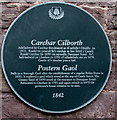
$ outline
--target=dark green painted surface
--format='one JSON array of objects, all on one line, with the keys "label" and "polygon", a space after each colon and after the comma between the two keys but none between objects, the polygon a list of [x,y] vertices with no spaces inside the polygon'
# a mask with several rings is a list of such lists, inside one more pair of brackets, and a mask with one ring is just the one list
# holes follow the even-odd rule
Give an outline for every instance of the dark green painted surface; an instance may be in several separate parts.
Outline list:
[{"label": "dark green painted surface", "polygon": [[[48,3],[50,4],[45,4],[34,7],[29,10],[23,14],[13,23],[8,32],[4,42],[2,57],[2,61],[4,72],[9,83],[15,93],[25,102],[34,107],[43,111],[57,113],[65,112],[69,112],[80,108],[84,106],[93,100],[97,96],[104,86],[108,76],[111,62],[111,57],[110,53],[109,44],[107,38],[99,24],[90,15],[79,8],[71,5],[60,3]],[[22,71],[29,72],[36,72],[38,64],[45,66],[50,66],[48,65],[54,66],[73,65],[71,66],[78,65],[78,71],[80,72],[95,71],[99,71],[104,73],[95,83],[94,85],[82,85],[82,87],[70,88],[34,88],[34,85],[20,85],[18,80],[11,76],[10,71],[24,72]],[[95,53],[95,59],[82,59],[84,60],[79,59],[75,62],[68,62],[64,63],[60,62],[37,62],[39,61],[30,59],[22,60],[18,58],[19,53],[18,46],[31,46],[30,42],[32,39],[43,40],[47,39],[53,41],[61,39],[65,40],[67,39],[71,41],[75,41],[80,39],[84,42],[83,46],[93,46],[96,48]],[[60,12],[59,8],[61,7],[64,12],[64,17],[60,19],[56,20],[50,18],[48,11],[53,7],[59,7],[58,10]],[[64,93],[64,98],[52,98],[52,93]]]}]

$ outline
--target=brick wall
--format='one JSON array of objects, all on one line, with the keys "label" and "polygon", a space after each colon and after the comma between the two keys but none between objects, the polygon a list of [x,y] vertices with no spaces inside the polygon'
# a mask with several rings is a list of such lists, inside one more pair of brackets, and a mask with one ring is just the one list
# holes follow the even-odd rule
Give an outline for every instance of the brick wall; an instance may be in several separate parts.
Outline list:
[{"label": "brick wall", "polygon": [[[109,120],[116,117],[117,108],[116,104],[117,98],[116,99],[117,87],[117,37],[117,2],[111,0],[107,2],[79,2],[71,0],[68,1],[82,8],[83,8],[93,15],[101,24],[104,28],[104,29],[107,33],[108,37],[109,37],[112,50],[113,59],[112,60],[113,63],[111,73],[109,79],[109,80],[106,86],[99,96],[90,104],[82,109],[76,111],[71,113],[65,114],[48,114],[34,109],[25,104],[20,100],[15,95],[11,90],[7,84],[2,71],[2,69],[0,66],[0,84],[2,87],[2,89],[0,89],[0,94],[2,105],[2,118],[55,118],[105,118],[109,118]],[[31,0],[16,2],[12,0],[12,2],[6,0],[4,0],[0,2],[0,47],[1,49],[2,42],[6,32],[9,26],[16,17],[25,10],[33,5],[43,3],[41,2],[46,0],[39,1],[36,2],[36,0]]]}]

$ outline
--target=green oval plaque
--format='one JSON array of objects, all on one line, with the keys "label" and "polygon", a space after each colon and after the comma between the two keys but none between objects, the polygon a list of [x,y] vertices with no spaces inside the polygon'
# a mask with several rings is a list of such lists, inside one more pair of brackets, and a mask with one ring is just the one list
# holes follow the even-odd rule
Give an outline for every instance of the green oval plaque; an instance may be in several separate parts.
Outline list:
[{"label": "green oval plaque", "polygon": [[5,76],[9,85],[14,92],[19,98],[32,107],[45,112],[56,113],[64,113],[69,112],[80,109],[88,104],[92,101],[97,97],[104,87],[108,79],[111,67],[111,53],[109,41],[103,29],[99,23],[89,13],[84,10],[80,8],[70,4],[53,2],[34,6],[23,13],[14,21],[8,30],[2,48],[2,65]]}]

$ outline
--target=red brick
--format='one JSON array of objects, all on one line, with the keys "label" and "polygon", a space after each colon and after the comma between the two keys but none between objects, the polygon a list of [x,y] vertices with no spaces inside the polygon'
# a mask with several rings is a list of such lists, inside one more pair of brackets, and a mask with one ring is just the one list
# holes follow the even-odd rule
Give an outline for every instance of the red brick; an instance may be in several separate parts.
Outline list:
[{"label": "red brick", "polygon": [[108,9],[107,16],[107,23],[108,29],[117,29],[117,5],[116,7]]},{"label": "red brick", "polygon": [[106,23],[106,20],[105,15],[106,9],[103,9],[99,7],[95,8],[96,7],[91,7],[82,5],[79,7],[81,7],[87,11],[98,20],[100,24],[104,27]]}]

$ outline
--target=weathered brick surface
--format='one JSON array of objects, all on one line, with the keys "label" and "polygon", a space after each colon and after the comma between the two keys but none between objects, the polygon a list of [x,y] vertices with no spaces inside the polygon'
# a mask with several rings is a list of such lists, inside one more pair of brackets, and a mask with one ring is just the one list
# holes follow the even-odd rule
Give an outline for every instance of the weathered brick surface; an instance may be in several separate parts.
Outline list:
[{"label": "weathered brick surface", "polygon": [[[117,104],[115,106],[115,97],[117,90],[117,3],[107,2],[94,2],[90,3],[86,2],[78,2],[74,0],[72,1],[70,0],[66,2],[69,2],[83,8],[93,15],[100,23],[106,31],[109,38],[112,50],[113,62],[111,73],[108,81],[103,91],[91,104],[80,110],[67,114],[60,115],[54,114],[49,114],[38,111],[30,107],[22,102],[17,98],[9,87],[3,75],[1,67],[0,68],[0,85],[2,85],[2,91],[0,88],[0,92],[2,92],[2,105],[3,111],[2,109],[3,114],[2,114],[4,118],[108,118],[111,120],[111,118],[115,118],[115,108]],[[37,2],[30,0],[25,0],[18,2],[13,2],[17,0],[12,0],[12,2],[10,3],[2,3],[2,17],[0,17],[0,25],[2,29],[2,34],[0,34],[0,44],[0,48],[1,50],[1,45],[6,32],[9,26],[16,17],[25,10],[30,7],[36,4],[46,1],[47,0],[36,0]]]},{"label": "weathered brick surface", "polygon": [[5,79],[3,79],[2,82],[2,92],[4,93],[9,92],[7,93],[12,92]]},{"label": "weathered brick surface", "polygon": [[108,29],[116,29],[117,31],[117,5],[114,7],[109,9],[108,11],[107,18],[108,20],[107,21]]},{"label": "weathered brick surface", "polygon": [[117,44],[117,30],[109,30],[108,29],[107,34],[110,40],[112,50],[114,51],[112,52],[116,52],[117,50],[117,46],[116,48]]},{"label": "weathered brick surface", "polygon": [[3,3],[2,10],[2,19],[1,17],[2,21],[2,28],[4,29],[8,29],[9,26],[12,22],[19,14],[18,7],[14,6],[15,7],[8,7],[4,4]]},{"label": "weathered brick surface", "polygon": [[114,73],[111,73],[108,81],[104,89],[104,90],[111,91],[109,90],[115,91],[116,89],[115,84],[116,80],[115,75],[112,74]]},{"label": "weathered brick surface", "polygon": [[103,25],[104,28],[106,21],[105,23],[106,19],[105,16],[106,18],[105,14],[106,12],[106,8],[104,9],[100,7],[94,8],[96,7],[90,7],[86,5],[80,5],[80,7],[81,7],[87,11],[92,15],[99,21],[101,25]]},{"label": "weathered brick surface", "polygon": [[[117,60],[113,60],[116,62],[113,62],[114,66],[114,72],[115,76],[114,74],[116,82],[117,80]],[[117,89],[117,88],[116,87],[116,89]]]},{"label": "weathered brick surface", "polygon": [[[19,2],[30,3],[39,2],[43,2],[54,1],[52,0],[1,0],[1,2]],[[78,0],[81,2],[108,2],[107,0]],[[60,1],[61,3],[61,1],[66,2],[79,2],[77,0],[53,0],[56,1]],[[109,0],[109,3],[112,2],[116,2],[116,0]]]}]

